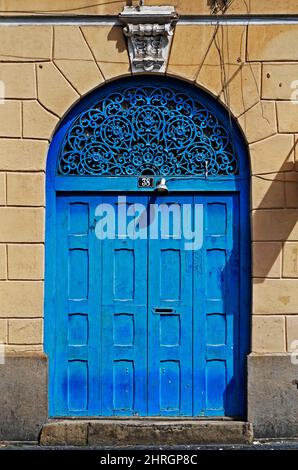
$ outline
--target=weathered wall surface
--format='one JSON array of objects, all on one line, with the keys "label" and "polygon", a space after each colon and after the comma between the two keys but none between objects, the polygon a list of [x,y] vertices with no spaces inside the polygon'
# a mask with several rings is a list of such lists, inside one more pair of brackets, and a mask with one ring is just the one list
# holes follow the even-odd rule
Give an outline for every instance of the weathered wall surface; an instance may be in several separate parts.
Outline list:
[{"label": "weathered wall surface", "polygon": [[5,366],[0,365],[0,391],[1,395],[0,412],[0,441],[33,441],[37,440],[42,427],[47,418],[47,358],[45,354],[36,352],[33,353],[27,352],[19,355],[15,353],[7,354]]},{"label": "weathered wall surface", "polygon": [[297,364],[291,362],[287,354],[279,353],[281,354],[264,354],[266,355],[251,354],[248,360],[248,421],[253,424],[255,438],[262,437],[260,438],[298,437],[298,431],[297,380]]}]

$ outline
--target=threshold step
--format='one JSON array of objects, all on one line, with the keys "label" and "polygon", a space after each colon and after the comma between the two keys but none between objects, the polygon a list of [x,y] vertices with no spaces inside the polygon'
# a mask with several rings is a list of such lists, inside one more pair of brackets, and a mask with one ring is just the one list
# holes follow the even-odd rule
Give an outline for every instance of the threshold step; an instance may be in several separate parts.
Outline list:
[{"label": "threshold step", "polygon": [[148,445],[152,446],[171,445],[192,445],[215,444],[250,444],[253,439],[252,425],[246,422],[227,420],[163,419],[146,419],[56,419],[50,420],[43,426],[40,436],[40,445],[47,446],[63,446],[67,445],[78,446],[125,446]]}]

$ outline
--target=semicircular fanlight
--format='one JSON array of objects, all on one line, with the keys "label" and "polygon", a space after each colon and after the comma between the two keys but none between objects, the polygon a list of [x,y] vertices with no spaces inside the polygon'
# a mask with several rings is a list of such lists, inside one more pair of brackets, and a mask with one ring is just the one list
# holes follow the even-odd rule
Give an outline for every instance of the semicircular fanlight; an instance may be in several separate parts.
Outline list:
[{"label": "semicircular fanlight", "polygon": [[171,86],[151,86],[147,85],[128,86],[116,92],[106,93],[91,106],[80,113],[73,122],[65,136],[60,149],[57,168],[57,175],[108,176],[137,176],[146,174],[160,176],[200,176],[205,174],[207,167],[209,176],[226,175],[239,175],[238,159],[229,131],[215,114],[195,98]]}]

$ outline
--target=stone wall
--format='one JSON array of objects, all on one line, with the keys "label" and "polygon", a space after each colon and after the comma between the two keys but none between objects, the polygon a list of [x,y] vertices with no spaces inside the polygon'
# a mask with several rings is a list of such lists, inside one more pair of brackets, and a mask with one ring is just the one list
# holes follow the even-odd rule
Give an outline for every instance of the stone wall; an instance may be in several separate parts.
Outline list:
[{"label": "stone wall", "polygon": [[[252,177],[251,215],[252,219],[253,283],[253,320],[252,351],[259,352],[289,352],[292,340],[298,338],[298,184],[295,146],[298,129],[298,106],[291,102],[291,82],[298,77],[298,65],[295,61],[294,45],[298,38],[298,25],[236,25],[177,25],[168,66],[167,74],[193,82],[217,96],[238,120],[249,145]],[[120,26],[1,26],[0,31],[0,77],[6,85],[6,100],[0,107],[0,298],[0,337],[8,346],[8,350],[42,350],[44,219],[45,198],[44,194],[46,157],[50,139],[61,117],[84,95],[107,80],[130,74],[127,51]]]}]

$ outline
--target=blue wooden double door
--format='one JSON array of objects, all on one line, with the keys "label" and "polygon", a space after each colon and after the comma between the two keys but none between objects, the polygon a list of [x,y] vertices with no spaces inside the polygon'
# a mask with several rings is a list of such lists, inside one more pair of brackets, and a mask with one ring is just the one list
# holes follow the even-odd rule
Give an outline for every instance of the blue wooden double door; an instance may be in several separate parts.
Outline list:
[{"label": "blue wooden double door", "polygon": [[[54,356],[51,360],[50,387],[52,416],[237,416],[242,414],[243,388],[243,359],[240,353],[239,340],[239,202],[237,193],[191,194],[174,194],[156,197],[144,193],[127,195],[119,201],[118,194],[83,194],[57,195],[57,221],[55,319]],[[160,216],[158,207],[162,204],[166,206],[176,205],[180,211],[180,218],[169,211],[168,233],[163,233],[161,221],[154,236],[148,234],[152,218]],[[106,217],[116,236],[105,238],[97,235],[108,226],[99,226],[98,205],[106,204]],[[126,221],[126,231],[118,213],[123,204],[130,215]],[[191,232],[197,230],[197,246],[190,248]],[[148,220],[149,205],[154,205],[153,216]]]}]

